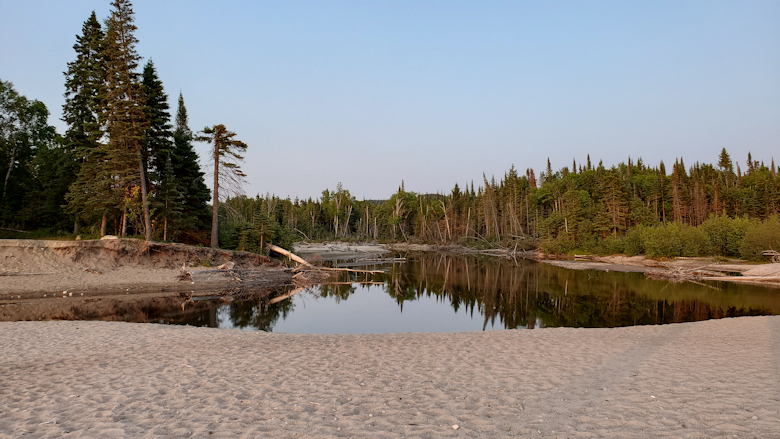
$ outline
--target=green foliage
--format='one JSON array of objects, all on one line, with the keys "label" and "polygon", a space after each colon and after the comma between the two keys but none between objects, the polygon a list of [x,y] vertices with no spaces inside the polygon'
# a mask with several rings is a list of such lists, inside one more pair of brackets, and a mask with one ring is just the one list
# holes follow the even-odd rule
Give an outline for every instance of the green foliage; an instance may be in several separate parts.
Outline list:
[{"label": "green foliage", "polygon": [[244,142],[235,139],[236,133],[228,130],[221,123],[212,127],[205,127],[196,140],[214,144],[212,159],[214,167],[213,205],[212,218],[211,248],[219,248],[218,206],[220,186],[224,186],[223,193],[238,192],[245,175],[237,162],[243,161],[242,153],[248,148]]},{"label": "green foliage", "polygon": [[646,228],[643,234],[645,251],[648,256],[653,257],[691,257],[704,256],[710,254],[711,248],[707,235],[702,229],[687,225],[674,222],[669,224]]},{"label": "green foliage", "polygon": [[147,167],[149,180],[154,184],[160,181],[165,170],[166,164],[172,153],[173,145],[171,138],[173,134],[170,119],[168,97],[164,90],[162,82],[159,78],[153,63],[150,59],[143,69],[141,85],[145,102],[143,109],[148,124],[143,138],[145,162]]},{"label": "green foliage", "polygon": [[[29,195],[34,195],[31,191],[38,189],[37,170],[34,165],[34,159],[39,152],[56,147],[52,142],[55,138],[55,129],[47,124],[49,111],[41,101],[27,99],[15,90],[12,83],[0,80],[0,223],[23,227],[25,218],[23,212],[26,207],[34,207],[24,202]],[[30,219],[35,216],[28,212],[26,216]]]},{"label": "green foliage", "polygon": [[182,208],[179,219],[179,225],[181,229],[196,230],[203,230],[209,228],[211,219],[211,213],[207,203],[211,198],[211,192],[206,185],[204,179],[204,174],[201,170],[197,155],[192,144],[194,136],[188,125],[188,117],[182,93],[179,95],[175,130],[173,134],[173,140],[174,144],[171,159],[172,168],[183,197]]},{"label": "green foliage", "polygon": [[644,254],[646,250],[645,247],[645,241],[644,236],[645,236],[647,227],[639,225],[630,229],[627,233],[624,239],[624,253],[630,256]]},{"label": "green foliage", "polygon": [[740,245],[740,253],[743,259],[758,261],[762,261],[767,258],[762,257],[762,252],[766,250],[771,250],[780,251],[780,215],[776,214],[760,223],[753,223],[748,228]]},{"label": "green foliage", "polygon": [[740,256],[740,246],[748,229],[751,225],[751,220],[744,218],[731,218],[725,215],[711,215],[701,226],[707,237],[712,249],[713,254],[721,256],[737,257]]}]

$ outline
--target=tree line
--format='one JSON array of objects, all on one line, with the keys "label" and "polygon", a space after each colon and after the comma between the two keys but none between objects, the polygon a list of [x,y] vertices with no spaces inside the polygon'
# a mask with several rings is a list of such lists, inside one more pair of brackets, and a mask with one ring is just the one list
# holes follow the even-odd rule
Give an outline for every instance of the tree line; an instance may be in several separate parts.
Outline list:
[{"label": "tree line", "polygon": [[148,60],[140,73],[132,5],[129,0],[113,0],[111,13],[102,26],[93,11],[73,46],[77,58],[67,65],[62,119],[68,127],[62,136],[47,124],[48,111],[43,103],[20,96],[9,82],[0,81],[0,153],[3,175],[0,220],[6,229],[44,229],[61,231],[71,227],[76,235],[85,227],[90,234],[142,235],[146,239],[202,241],[204,233],[197,234],[212,222],[216,231],[216,217],[212,218],[208,204],[212,196],[205,182],[192,142],[206,141],[214,144],[213,162],[215,169],[214,198],[218,199],[219,177],[234,183],[244,175],[235,161],[247,147],[220,123],[195,134],[189,127],[184,98],[180,92],[175,120],[172,124],[167,95],[152,60]]},{"label": "tree line", "polygon": [[513,165],[501,179],[482,177],[482,184],[455,185],[448,194],[424,194],[407,191],[402,183],[396,192],[386,200],[358,200],[339,184],[335,190],[325,190],[319,199],[285,199],[269,194],[253,197],[241,196],[229,198],[219,209],[225,221],[221,240],[233,247],[260,251],[263,242],[272,241],[286,245],[296,240],[365,240],[449,243],[484,246],[503,246],[515,249],[539,248],[550,253],[621,253],[657,256],[693,256],[714,255],[760,259],[762,249],[780,249],[780,172],[772,160],[768,166],[749,155],[744,172],[724,148],[716,164],[695,163],[689,169],[681,158],[675,160],[670,173],[663,162],[650,167],[638,158],[607,168],[600,162],[594,166],[588,157],[586,163],[553,171],[550,162],[537,178],[533,168],[520,175]]}]

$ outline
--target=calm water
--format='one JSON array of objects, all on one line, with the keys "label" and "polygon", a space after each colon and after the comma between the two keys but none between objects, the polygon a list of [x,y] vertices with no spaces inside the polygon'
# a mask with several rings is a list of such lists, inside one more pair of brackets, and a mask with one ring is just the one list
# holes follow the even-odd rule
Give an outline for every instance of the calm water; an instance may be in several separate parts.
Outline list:
[{"label": "calm water", "polygon": [[[676,284],[645,279],[643,274],[569,270],[529,261],[510,261],[487,258],[430,254],[409,255],[407,263],[382,266],[388,273],[368,277],[364,274],[342,277],[343,284],[317,286],[276,303],[269,303],[269,299],[257,299],[227,304],[203,302],[193,309],[155,319],[169,323],[294,333],[364,333],[443,332],[552,327],[610,327],[672,323],[751,315],[780,315],[780,289],[723,283],[700,285],[690,283]],[[372,283],[360,284],[355,281],[368,281]]]}]

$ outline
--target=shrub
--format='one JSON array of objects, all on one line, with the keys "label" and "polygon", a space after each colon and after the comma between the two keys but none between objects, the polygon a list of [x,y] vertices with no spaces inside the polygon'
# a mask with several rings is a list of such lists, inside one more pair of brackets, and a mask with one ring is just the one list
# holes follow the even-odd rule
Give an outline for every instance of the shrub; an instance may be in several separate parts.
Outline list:
[{"label": "shrub", "polygon": [[740,246],[740,252],[742,257],[748,260],[759,261],[763,260],[762,252],[769,249],[780,251],[780,217],[776,214],[759,223],[752,223],[747,230]]},{"label": "shrub", "polygon": [[752,221],[746,218],[731,218],[726,215],[718,216],[712,214],[701,226],[708,238],[713,254],[721,256],[740,256],[740,246]]},{"label": "shrub", "polygon": [[646,255],[653,257],[678,257],[683,256],[688,257],[703,256],[709,254],[711,250],[706,233],[702,229],[687,225],[676,223],[668,223],[670,224],[646,228],[642,234]]},{"label": "shrub", "polygon": [[624,253],[631,256],[645,253],[644,233],[647,227],[639,225],[629,230],[624,239],[625,244]]}]

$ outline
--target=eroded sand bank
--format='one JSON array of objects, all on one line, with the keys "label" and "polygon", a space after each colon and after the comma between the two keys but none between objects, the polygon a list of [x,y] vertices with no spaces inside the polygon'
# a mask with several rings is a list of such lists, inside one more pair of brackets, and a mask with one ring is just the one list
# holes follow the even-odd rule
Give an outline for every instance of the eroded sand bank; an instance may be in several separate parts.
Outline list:
[{"label": "eroded sand bank", "polygon": [[0,436],[61,437],[307,437],[638,437],[777,437],[780,427],[780,316],[735,318],[694,323],[610,329],[568,329],[516,330],[450,334],[333,335],[296,335],[108,322],[13,322],[0,324]]}]

